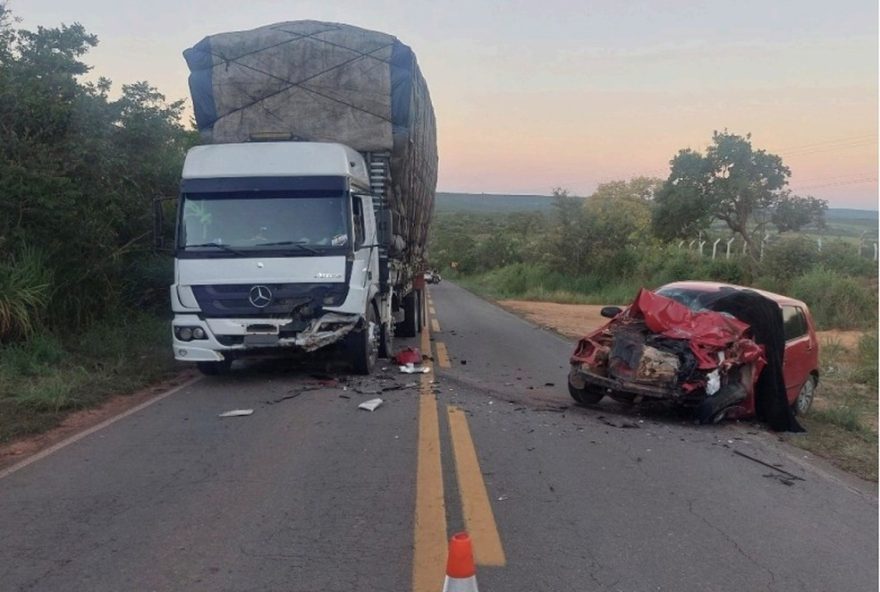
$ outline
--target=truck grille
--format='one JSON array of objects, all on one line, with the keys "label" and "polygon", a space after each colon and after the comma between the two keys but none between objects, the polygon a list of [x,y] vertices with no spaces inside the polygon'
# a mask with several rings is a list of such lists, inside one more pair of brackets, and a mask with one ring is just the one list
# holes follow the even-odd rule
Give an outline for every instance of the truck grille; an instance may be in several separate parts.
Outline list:
[{"label": "truck grille", "polygon": [[311,319],[318,314],[324,306],[340,306],[347,296],[348,288],[347,284],[305,283],[296,284],[257,284],[268,288],[271,293],[268,305],[261,307],[255,306],[250,299],[251,290],[256,286],[249,284],[217,285],[202,285],[192,286],[193,292],[205,318],[252,317],[272,317],[307,316]]}]

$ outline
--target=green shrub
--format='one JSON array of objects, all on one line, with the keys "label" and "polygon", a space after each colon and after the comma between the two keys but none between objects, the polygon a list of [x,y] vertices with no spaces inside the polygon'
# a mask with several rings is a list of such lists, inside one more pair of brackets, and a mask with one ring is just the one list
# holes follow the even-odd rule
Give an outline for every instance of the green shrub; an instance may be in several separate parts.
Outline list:
[{"label": "green shrub", "polygon": [[768,246],[760,265],[762,273],[778,279],[788,279],[805,273],[816,265],[819,259],[818,245],[814,240],[800,236],[782,239],[778,243]]},{"label": "green shrub", "polygon": [[788,295],[802,300],[807,303],[818,326],[823,329],[835,328],[844,329],[856,329],[876,326],[878,301],[876,289],[867,283],[831,270],[820,267],[812,270],[801,276],[794,278]]},{"label": "green shrub", "polygon": [[858,346],[856,367],[853,373],[853,379],[859,382],[871,385],[876,389],[878,386],[878,352],[878,333],[875,331],[866,332],[860,339]]}]

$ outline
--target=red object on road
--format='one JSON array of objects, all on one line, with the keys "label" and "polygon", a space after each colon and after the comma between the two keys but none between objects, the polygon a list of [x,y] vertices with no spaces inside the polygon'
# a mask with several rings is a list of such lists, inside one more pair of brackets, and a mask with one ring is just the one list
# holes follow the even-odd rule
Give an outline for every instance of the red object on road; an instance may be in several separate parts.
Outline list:
[{"label": "red object on road", "polygon": [[394,357],[395,364],[401,365],[412,364],[417,365],[422,363],[422,356],[420,350],[414,347],[408,347],[399,351]]},{"label": "red object on road", "polygon": [[477,592],[476,572],[471,539],[467,532],[461,532],[452,536],[449,543],[446,576],[443,589],[444,592]]}]

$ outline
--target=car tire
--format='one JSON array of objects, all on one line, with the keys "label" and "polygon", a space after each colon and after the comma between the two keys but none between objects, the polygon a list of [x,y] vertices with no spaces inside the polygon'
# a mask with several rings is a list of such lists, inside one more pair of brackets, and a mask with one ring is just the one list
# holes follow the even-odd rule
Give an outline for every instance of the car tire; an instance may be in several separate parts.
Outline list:
[{"label": "car tire", "polygon": [[697,417],[700,424],[715,424],[723,420],[728,410],[746,399],[746,390],[740,383],[726,384],[716,394],[706,397],[697,408]]},{"label": "car tire", "polygon": [[569,394],[576,402],[582,405],[594,405],[599,403],[604,396],[604,393],[595,390],[588,387],[580,388],[572,384],[571,380],[569,378],[568,385]]},{"label": "car tire", "polygon": [[226,374],[230,371],[232,360],[228,358],[224,359],[225,360],[214,362],[196,362],[197,369],[204,375],[209,376],[214,376]]},{"label": "car tire", "polygon": [[815,391],[817,384],[817,380],[814,375],[810,375],[802,387],[796,399],[792,404],[792,410],[795,415],[804,415],[810,408],[815,396]]},{"label": "car tire", "polygon": [[370,304],[367,308],[367,314],[361,327],[350,332],[347,338],[347,346],[350,362],[354,373],[362,375],[368,375],[373,371],[378,358],[380,338],[378,334],[380,329],[375,320],[374,307]]}]

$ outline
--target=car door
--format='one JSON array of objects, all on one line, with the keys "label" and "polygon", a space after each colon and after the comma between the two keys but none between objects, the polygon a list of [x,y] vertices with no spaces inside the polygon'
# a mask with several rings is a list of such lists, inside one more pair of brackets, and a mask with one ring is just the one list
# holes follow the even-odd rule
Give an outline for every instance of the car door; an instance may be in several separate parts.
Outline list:
[{"label": "car door", "polygon": [[810,337],[804,310],[800,307],[791,305],[781,305],[786,343],[783,361],[783,369],[788,401],[792,402],[797,397],[800,390],[812,370],[811,362],[814,345]]}]

